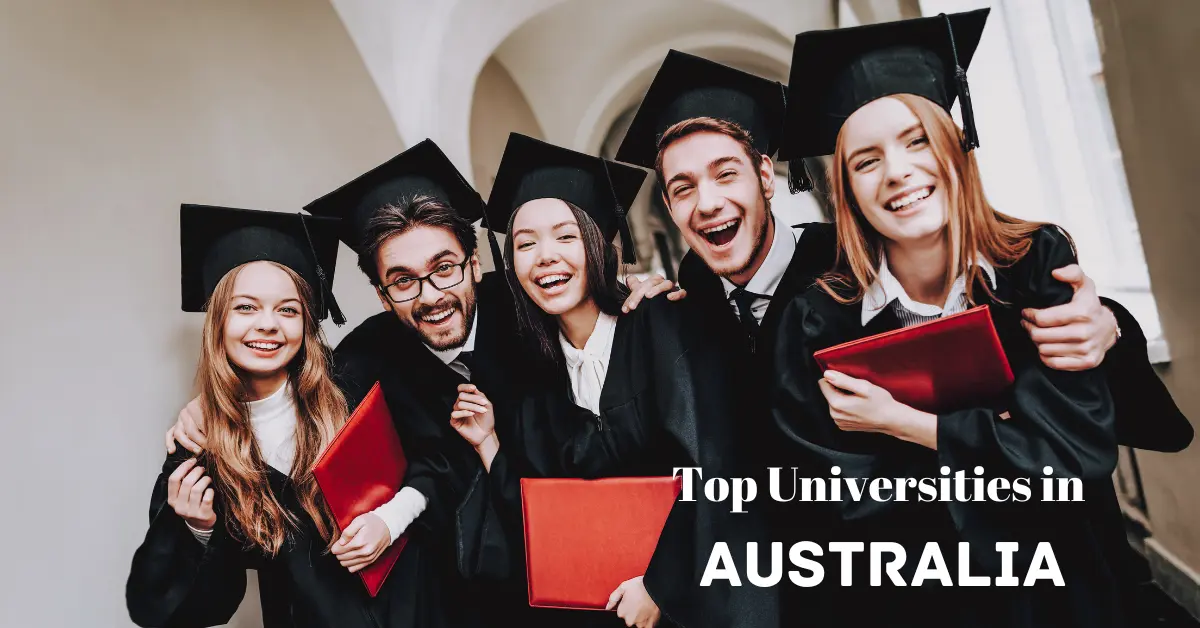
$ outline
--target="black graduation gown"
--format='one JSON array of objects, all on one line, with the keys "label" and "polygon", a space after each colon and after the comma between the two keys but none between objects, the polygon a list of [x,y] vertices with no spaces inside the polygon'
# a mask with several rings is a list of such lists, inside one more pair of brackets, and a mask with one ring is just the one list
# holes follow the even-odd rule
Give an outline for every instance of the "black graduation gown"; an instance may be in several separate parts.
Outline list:
[{"label": "black graduation gown", "polygon": [[[1106,355],[1101,365],[1116,408],[1118,441],[1120,445],[1152,451],[1177,452],[1189,446],[1194,436],[1194,430],[1189,420],[1182,413],[1148,360],[1146,336],[1133,315],[1118,302],[1102,296],[1100,301],[1114,313],[1122,336]],[[833,223],[804,223],[793,261],[764,318],[756,343],[758,347],[769,347],[779,324],[778,314],[791,296],[810,287],[818,276],[833,267],[837,252],[836,232]],[[739,322],[733,314],[718,277],[693,253],[689,252],[682,260],[679,269],[680,285],[688,289],[688,300],[702,300],[719,324],[738,337]],[[754,367],[768,369],[759,373],[769,376],[769,367],[759,362]]]},{"label": "black graduation gown", "polygon": [[[420,583],[409,589],[408,602],[415,607],[427,598],[442,600],[444,616],[437,625],[456,626],[493,625],[497,616],[487,614],[476,602],[483,598],[501,606],[512,603],[492,590],[474,587],[460,576],[456,567],[454,513],[470,482],[483,469],[475,452],[451,426],[450,415],[460,386],[468,380],[442,362],[423,343],[419,335],[399,321],[392,312],[383,312],[366,320],[340,343],[334,353],[335,377],[354,408],[375,382],[379,381],[409,462],[405,483],[429,498],[427,509],[409,526],[410,540],[404,554],[417,543],[431,557]],[[516,323],[511,294],[502,274],[486,273],[477,287],[476,331],[471,382],[486,391],[495,406],[504,406],[522,369],[524,348],[514,333]]]},{"label": "black graduation gown", "polygon": [[[734,365],[734,389],[740,392],[737,402],[740,409],[737,429],[742,439],[742,458],[747,461],[741,475],[756,478],[760,497],[752,507],[766,518],[768,531],[759,538],[759,565],[770,565],[769,542],[783,542],[785,550],[795,541],[812,539],[815,535],[811,530],[821,530],[829,525],[830,514],[815,505],[802,506],[776,503],[766,492],[769,480],[767,470],[771,467],[789,468],[794,462],[791,452],[785,449],[770,419],[769,397],[776,380],[772,358],[777,335],[783,325],[782,314],[790,300],[810,287],[817,277],[834,265],[836,252],[836,233],[831,223],[805,223],[795,252],[773,296],[754,336],[748,339],[718,277],[693,251],[684,256],[679,269],[680,285],[689,292],[683,303],[690,302],[703,322],[707,338],[720,349],[728,362]],[[775,614],[779,617],[778,626],[798,625],[815,626],[834,625],[822,597],[814,595],[812,590],[792,586],[786,578],[777,590]],[[776,228],[791,228],[776,222]]]},{"label": "black graduation gown", "polygon": [[[901,573],[910,579],[926,542],[939,542],[952,578],[957,574],[957,541],[970,542],[972,574],[1001,575],[996,541],[1019,541],[1012,574],[1023,579],[1037,542],[1050,541],[1067,587],[1057,588],[1044,581],[1029,588],[960,588],[945,592],[937,582],[916,588],[866,587],[865,561],[857,565],[853,589],[838,588],[836,560],[825,560],[826,576],[821,588],[837,603],[840,619],[861,622],[887,620],[889,624],[965,626],[1078,627],[1125,626],[1127,584],[1120,570],[1128,550],[1111,480],[1117,457],[1115,410],[1102,371],[1068,372],[1046,368],[1020,324],[1021,308],[1044,308],[1071,301],[1072,288],[1050,277],[1051,270],[1076,262],[1067,237],[1052,226],[1035,231],[1030,251],[1017,265],[997,270],[996,300],[975,285],[976,303],[988,303],[1016,382],[998,399],[979,399],[977,406],[939,415],[936,451],[881,434],[842,432],[830,419],[827,404],[817,385],[822,373],[811,356],[820,349],[900,327],[890,307],[862,327],[860,303],[841,305],[817,286],[792,300],[783,313],[774,360],[779,384],[772,396],[773,420],[792,448],[802,476],[829,477],[829,468],[837,464],[846,478],[939,478],[942,465],[972,475],[976,465],[984,467],[984,477],[1030,478],[1033,498],[1027,503],[961,502],[885,502],[844,500],[829,505],[837,510],[837,525],[827,529],[824,540],[895,541],[905,545],[908,557]],[[1055,468],[1056,474],[1083,479],[1085,503],[1047,503],[1039,500],[1043,466]],[[1011,419],[998,418],[1007,409]]]},{"label": "black graduation gown", "polygon": [[[726,388],[729,378],[719,356],[690,323],[699,319],[685,313],[691,306],[662,299],[644,302],[637,310],[618,319],[598,416],[570,402],[568,376],[559,366],[539,386],[529,391],[507,417],[496,419],[500,448],[489,473],[481,474],[458,513],[462,570],[475,578],[485,578],[525,597],[524,545],[519,482],[522,477],[569,477],[670,476],[676,466],[702,466],[707,478],[733,470],[728,456],[738,448],[730,416],[736,411]],[[772,594],[770,590],[731,591],[718,585],[705,589],[696,587],[712,546],[714,530],[696,522],[696,502],[676,502],[643,582],[663,613],[662,626],[772,626],[776,623],[746,623]],[[521,619],[535,626],[622,626],[622,622],[611,612],[526,608]],[[743,527],[724,525],[724,530],[746,531],[754,529],[751,515],[725,515],[744,519]]]},{"label": "black graduation gown", "polygon": [[422,569],[421,560],[429,560],[416,551],[397,565],[376,598],[371,598],[359,576],[346,570],[326,548],[311,520],[300,506],[287,476],[269,467],[268,478],[273,496],[301,522],[278,555],[271,557],[234,539],[224,524],[226,510],[217,503],[218,520],[207,546],[196,540],[183,521],[167,503],[167,481],[170,474],[191,455],[180,446],[175,454],[168,456],[154,487],[149,514],[150,525],[142,545],[136,550],[126,588],[127,607],[134,624],[146,627],[197,628],[227,624],[246,594],[246,569],[257,569],[264,628],[381,628],[431,625],[427,618],[438,613],[435,600],[418,600],[415,606],[404,603],[403,591]]}]

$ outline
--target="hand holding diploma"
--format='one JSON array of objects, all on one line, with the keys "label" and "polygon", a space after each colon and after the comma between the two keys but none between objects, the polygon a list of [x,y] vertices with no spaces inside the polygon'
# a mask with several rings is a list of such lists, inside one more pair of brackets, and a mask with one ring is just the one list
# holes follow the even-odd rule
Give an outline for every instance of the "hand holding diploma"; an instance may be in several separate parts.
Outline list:
[{"label": "hand holding diploma", "polygon": [[936,449],[937,419],[935,415],[917,410],[895,400],[888,391],[866,380],[854,378],[833,370],[827,370],[818,384],[830,407],[830,415],[840,430],[883,433],[931,448]]},{"label": "hand holding diploma", "polygon": [[660,618],[660,609],[650,597],[643,583],[643,576],[637,576],[621,584],[610,596],[606,610],[616,610],[618,617],[624,620],[627,626],[641,628],[653,628],[658,622]]},{"label": "hand holding diploma", "polygon": [[354,573],[373,563],[391,544],[391,534],[383,519],[373,513],[369,512],[356,517],[333,546],[332,552],[338,559],[341,565]]}]

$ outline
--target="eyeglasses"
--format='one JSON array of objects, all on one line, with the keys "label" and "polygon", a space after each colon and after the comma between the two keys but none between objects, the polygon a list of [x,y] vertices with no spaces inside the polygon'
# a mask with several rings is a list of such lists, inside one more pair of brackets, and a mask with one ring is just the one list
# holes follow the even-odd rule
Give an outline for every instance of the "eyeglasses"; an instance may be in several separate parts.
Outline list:
[{"label": "eyeglasses", "polygon": [[458,264],[447,262],[439,263],[434,272],[422,277],[403,277],[384,287],[385,293],[393,303],[401,303],[413,300],[419,297],[423,288],[423,282],[427,281],[438,290],[446,290],[462,283],[465,277],[465,268],[472,260],[468,259]]}]

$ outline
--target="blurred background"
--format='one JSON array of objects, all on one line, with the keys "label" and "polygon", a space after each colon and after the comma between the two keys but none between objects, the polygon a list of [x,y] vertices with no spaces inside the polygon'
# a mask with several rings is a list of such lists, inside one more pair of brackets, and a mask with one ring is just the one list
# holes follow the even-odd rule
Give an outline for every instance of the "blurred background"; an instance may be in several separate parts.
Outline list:
[{"label": "blurred background", "polygon": [[[1200,3],[1193,0],[504,0],[0,0],[0,293],[6,296],[0,320],[0,409],[6,434],[0,441],[4,552],[0,567],[0,626],[130,626],[122,592],[133,552],[145,532],[149,494],[163,456],[163,434],[191,393],[202,316],[179,310],[178,206],[186,202],[291,212],[427,137],[434,139],[486,199],[510,130],[578,150],[611,157],[667,49],[678,49],[786,82],[795,33],[991,6],[993,11],[969,74],[982,145],[977,152],[990,201],[1007,214],[1059,223],[1076,238],[1083,267],[1102,291],[1132,310],[1150,339],[1150,355],[1185,413],[1200,418],[1200,245],[1200,185],[1194,152],[1200,141]],[[1200,618],[1200,450],[1194,447],[1178,455],[1125,451],[1117,477],[1134,544],[1144,553],[1161,587],[1187,611]],[[650,178],[631,216],[640,265],[630,271],[673,276],[684,250]],[[348,248],[342,247],[334,288],[350,323],[325,330],[333,344],[380,307]],[[783,184],[773,206],[789,223],[826,219],[824,200],[815,194],[788,195]],[[261,626],[253,588],[231,626]]]}]

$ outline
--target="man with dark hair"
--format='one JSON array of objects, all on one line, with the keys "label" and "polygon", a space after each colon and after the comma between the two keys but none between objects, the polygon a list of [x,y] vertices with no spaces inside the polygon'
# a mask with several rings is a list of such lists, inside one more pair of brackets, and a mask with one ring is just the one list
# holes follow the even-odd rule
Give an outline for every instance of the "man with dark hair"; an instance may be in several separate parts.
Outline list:
[{"label": "man with dark hair", "polygon": [[[405,533],[410,538],[391,577],[413,578],[412,595],[390,604],[403,606],[416,626],[486,626],[519,612],[525,596],[508,591],[483,590],[461,578],[454,540],[454,514],[473,478],[484,471],[475,452],[451,427],[450,414],[460,392],[475,386],[487,391],[492,404],[499,409],[516,399],[528,363],[517,330],[513,300],[502,272],[482,272],[473,222],[485,218],[482,199],[437,146],[428,139],[305,207],[311,214],[342,217],[341,239],[358,254],[358,265],[375,290],[385,311],[366,319],[340,342],[334,353],[335,377],[353,409],[378,380],[410,463],[400,496],[364,517],[367,533],[384,534],[381,544],[389,544]],[[204,445],[200,413],[189,404],[167,435],[169,449],[175,440],[195,451]],[[674,285],[657,276],[641,284],[635,294],[639,298],[667,291]],[[350,542],[352,558],[361,544],[367,551],[374,541],[356,536]],[[487,230],[494,262],[503,263],[493,231]],[[401,564],[411,568],[400,576]]]}]

